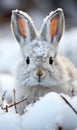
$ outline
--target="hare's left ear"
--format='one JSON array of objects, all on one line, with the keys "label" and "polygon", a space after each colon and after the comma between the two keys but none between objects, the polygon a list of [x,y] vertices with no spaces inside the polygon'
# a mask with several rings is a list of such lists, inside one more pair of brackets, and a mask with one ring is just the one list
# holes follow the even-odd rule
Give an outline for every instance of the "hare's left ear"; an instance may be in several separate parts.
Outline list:
[{"label": "hare's left ear", "polygon": [[47,41],[52,44],[56,45],[59,41],[61,38],[63,32],[65,21],[64,22],[64,17],[62,9],[58,9],[55,11],[50,13],[49,16],[45,17],[47,18],[45,19],[41,29],[41,34],[40,32],[41,39]]},{"label": "hare's left ear", "polygon": [[11,24],[12,30],[14,35],[16,39],[22,47],[24,44],[28,44],[28,43],[36,38],[36,30],[34,25],[32,21],[30,16],[28,14],[18,10],[14,10],[13,12],[12,10]]}]

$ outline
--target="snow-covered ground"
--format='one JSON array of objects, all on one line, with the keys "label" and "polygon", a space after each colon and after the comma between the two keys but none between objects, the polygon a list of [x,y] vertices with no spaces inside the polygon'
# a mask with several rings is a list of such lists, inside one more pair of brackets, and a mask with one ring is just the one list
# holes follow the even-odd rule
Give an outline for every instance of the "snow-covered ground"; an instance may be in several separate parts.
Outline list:
[{"label": "snow-covered ground", "polygon": [[[33,105],[30,105],[25,112],[25,114],[21,116],[15,113],[15,112],[14,108],[9,108],[9,112],[7,113],[0,109],[0,130],[6,130],[4,129],[11,130],[35,130],[58,130],[59,128],[65,130],[76,130],[77,128],[77,115],[65,102],[59,95],[53,92],[48,94],[44,97],[42,98]],[[14,70],[16,62],[19,59],[20,55],[19,45],[18,44],[13,37],[11,33],[10,27],[9,23],[8,25],[0,26],[0,100],[3,93],[7,90],[9,91],[6,96],[6,100],[9,102],[12,102],[12,91],[15,86],[14,83]],[[61,54],[67,57],[77,66],[77,28],[75,28],[65,33],[64,33],[63,37],[59,44],[59,54]],[[72,105],[76,110],[77,112],[77,97],[75,97],[71,98],[65,95],[64,95],[66,98]]]},{"label": "snow-covered ground", "polygon": [[[15,113],[14,108],[9,108],[9,112],[7,113],[3,111],[0,108],[0,130],[6,130],[4,129],[11,130],[43,130],[60,130],[58,129],[67,130],[76,130],[77,128],[77,115],[72,109],[61,97],[61,96],[56,93],[53,92],[48,94],[42,98],[33,105],[29,105],[26,109],[25,112],[26,113],[21,116],[20,115]],[[70,103],[77,112],[77,97],[73,97],[72,99],[69,97],[65,95],[63,95]]]}]

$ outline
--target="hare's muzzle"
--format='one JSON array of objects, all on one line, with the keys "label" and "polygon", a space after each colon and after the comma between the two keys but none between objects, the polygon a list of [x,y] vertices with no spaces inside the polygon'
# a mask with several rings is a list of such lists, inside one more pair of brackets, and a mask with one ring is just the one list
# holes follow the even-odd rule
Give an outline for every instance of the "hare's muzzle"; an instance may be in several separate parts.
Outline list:
[{"label": "hare's muzzle", "polygon": [[41,68],[39,68],[35,70],[34,75],[35,77],[40,78],[38,77],[43,78],[45,75],[45,71]]}]

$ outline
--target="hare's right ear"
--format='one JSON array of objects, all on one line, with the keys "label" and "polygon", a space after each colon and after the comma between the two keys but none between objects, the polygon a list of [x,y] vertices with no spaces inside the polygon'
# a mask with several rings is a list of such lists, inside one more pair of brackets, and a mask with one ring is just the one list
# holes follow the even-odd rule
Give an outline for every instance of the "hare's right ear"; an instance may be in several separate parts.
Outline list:
[{"label": "hare's right ear", "polygon": [[36,30],[32,21],[30,17],[31,16],[29,16],[25,13],[21,11],[15,10],[16,11],[12,11],[11,24],[12,30],[14,34],[14,36],[15,36],[17,40],[21,45],[22,46],[26,43],[28,43],[28,41],[31,41],[35,39],[36,35]]},{"label": "hare's right ear", "polygon": [[61,9],[59,9],[55,10],[56,11],[50,13],[49,16],[48,15],[44,21],[43,25],[42,26],[40,34],[41,38],[42,39],[49,42],[50,43],[54,46],[57,47],[58,43],[61,38],[64,28],[65,23],[64,19],[63,10]]}]

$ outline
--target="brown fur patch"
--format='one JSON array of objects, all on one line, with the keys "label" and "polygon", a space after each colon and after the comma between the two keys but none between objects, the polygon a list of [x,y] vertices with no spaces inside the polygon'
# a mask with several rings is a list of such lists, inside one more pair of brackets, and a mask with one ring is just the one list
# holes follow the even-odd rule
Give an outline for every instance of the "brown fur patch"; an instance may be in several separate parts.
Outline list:
[{"label": "brown fur patch", "polygon": [[56,34],[58,26],[58,19],[59,19],[57,15],[56,17],[51,20],[50,23],[50,36],[54,37],[55,33]]},{"label": "brown fur patch", "polygon": [[22,18],[18,17],[17,16],[18,27],[21,35],[25,38],[26,38],[26,26],[25,22]]}]

